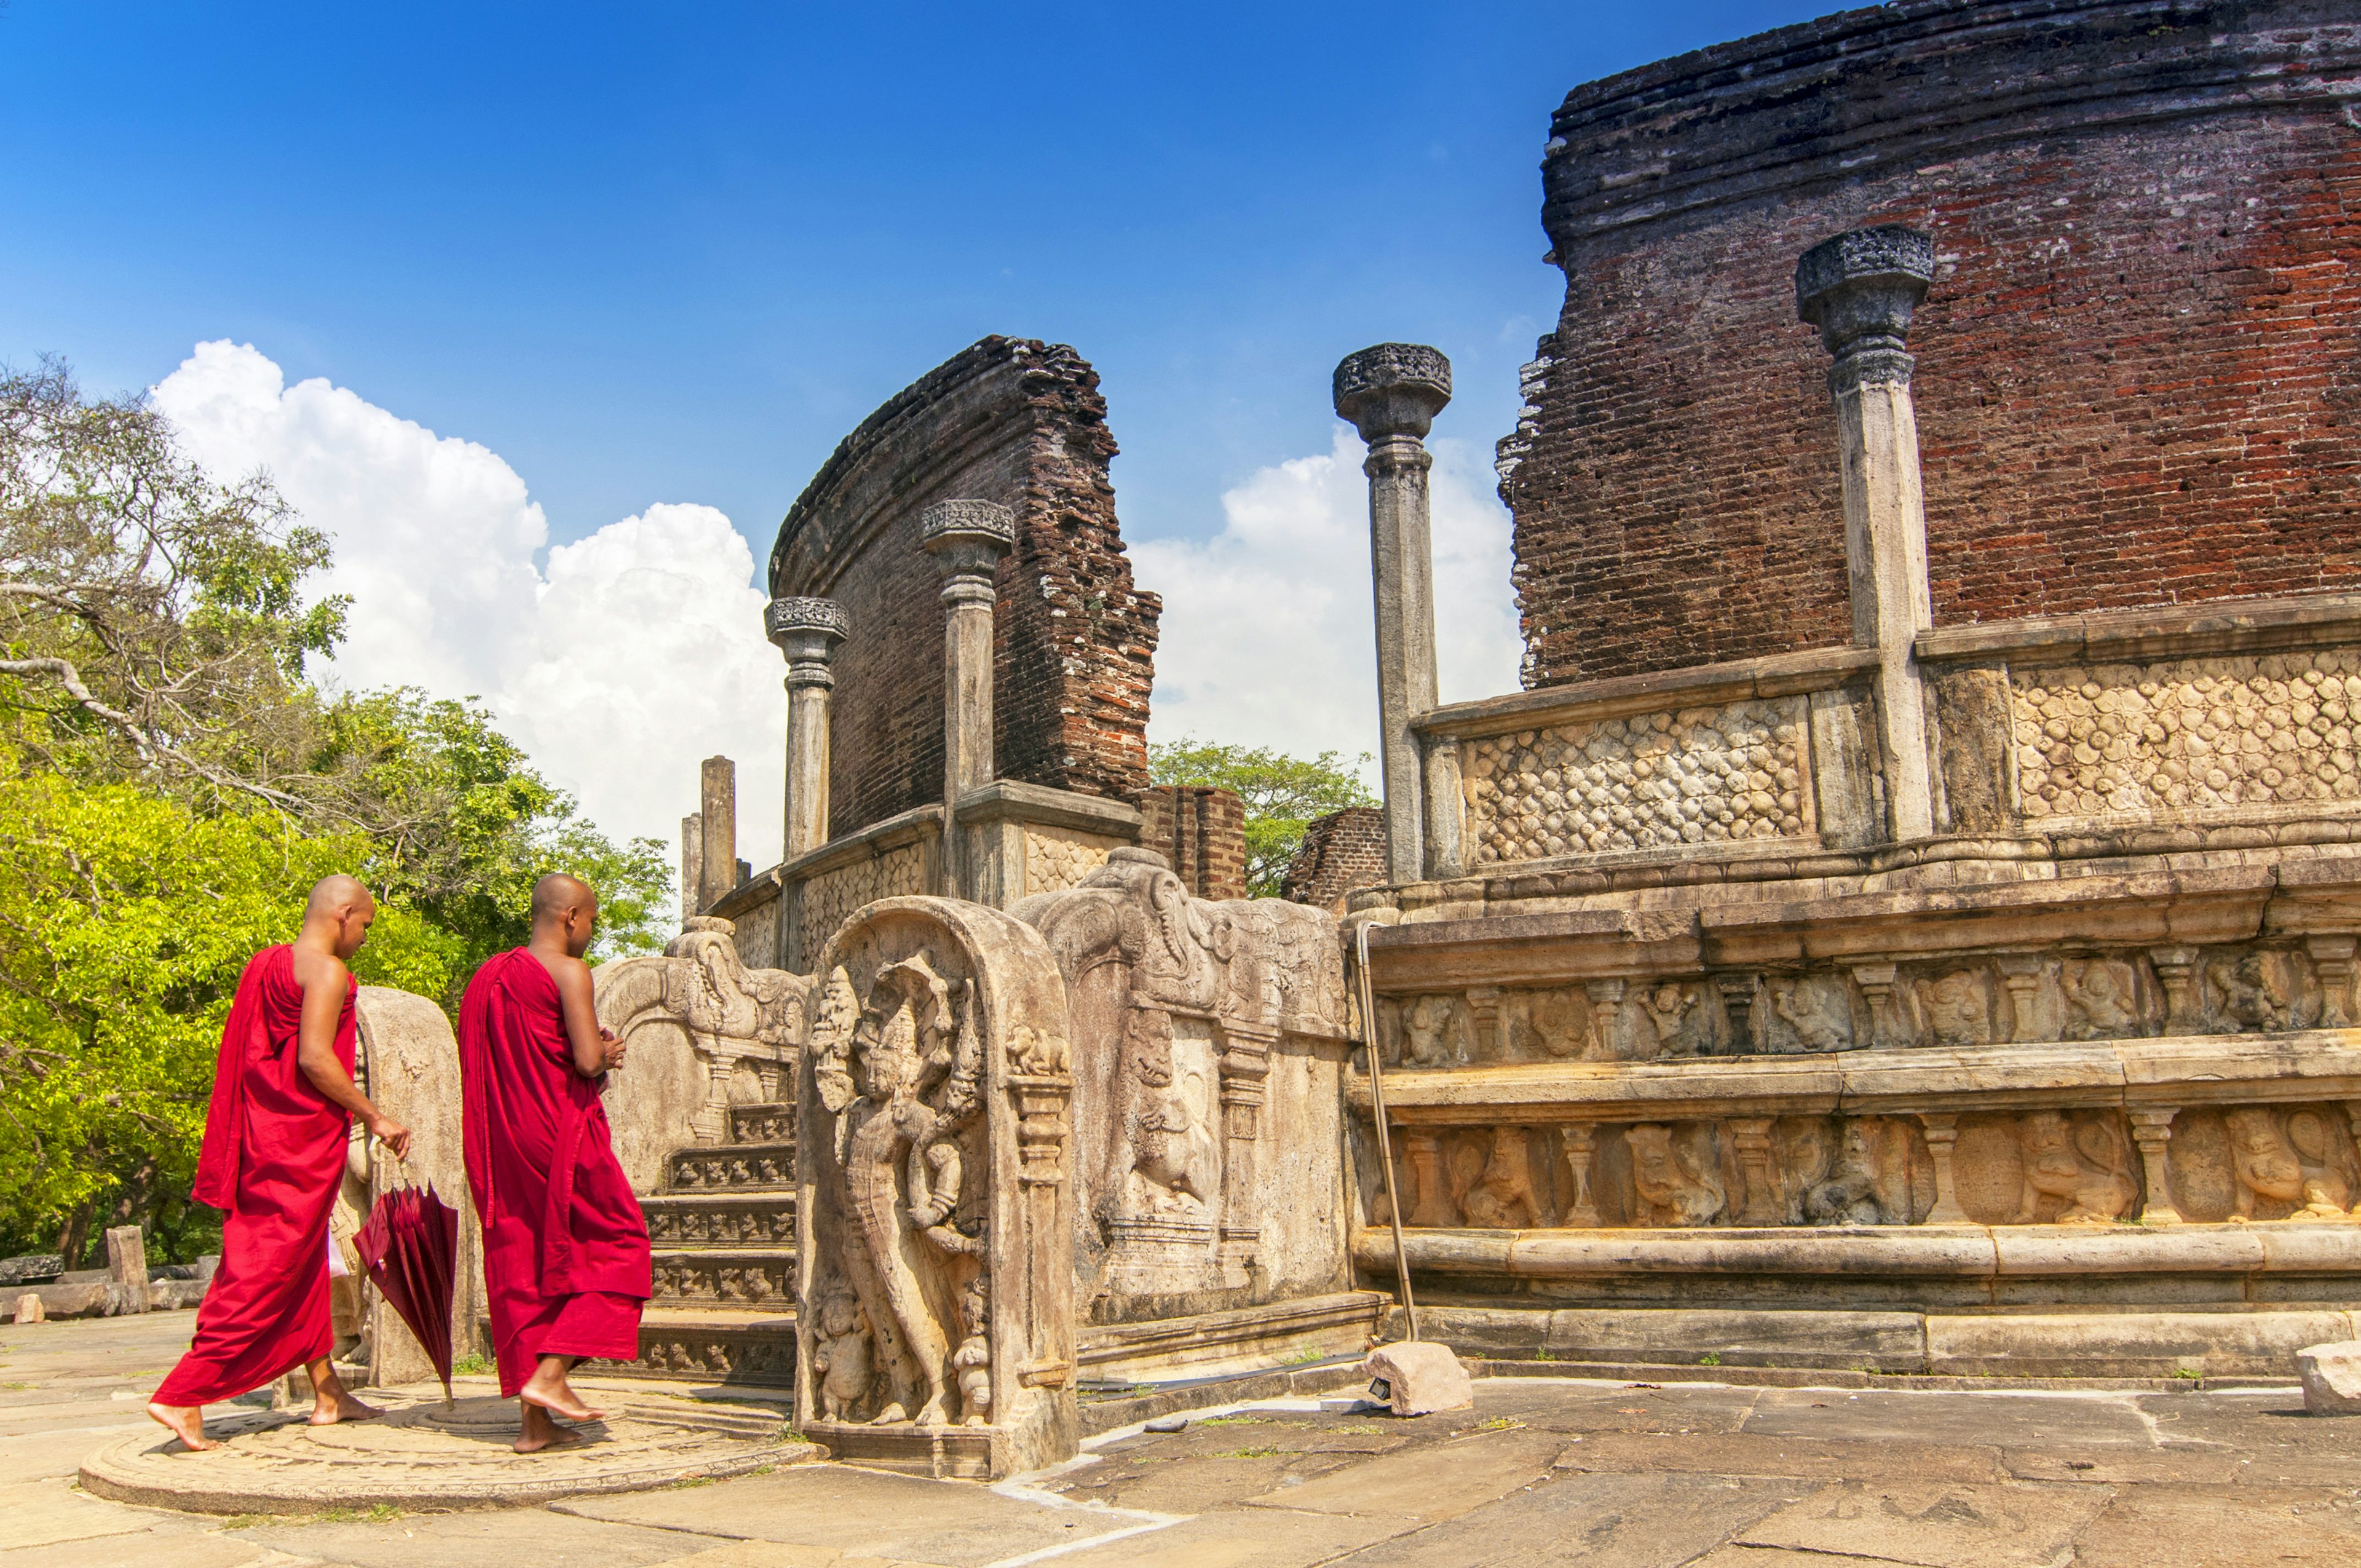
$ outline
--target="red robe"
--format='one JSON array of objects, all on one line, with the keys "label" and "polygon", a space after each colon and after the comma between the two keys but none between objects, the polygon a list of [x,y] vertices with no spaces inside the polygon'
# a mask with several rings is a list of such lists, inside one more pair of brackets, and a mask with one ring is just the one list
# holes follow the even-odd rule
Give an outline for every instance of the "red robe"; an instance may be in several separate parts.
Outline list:
[{"label": "red robe", "polygon": [[[153,1397],[158,1403],[192,1408],[242,1394],[332,1353],[326,1236],[346,1158],[350,1116],[314,1089],[298,1063],[298,1036],[303,997],[287,945],[258,952],[244,972],[224,1030],[193,1197],[225,1212],[221,1263],[200,1308],[193,1343]],[[349,984],[334,1042],[336,1055],[349,1073],[355,1056],[355,986]]]},{"label": "red robe", "polygon": [[651,1249],[644,1218],[614,1150],[598,1082],[576,1071],[555,981],[540,959],[520,948],[488,959],[471,981],[463,1001],[459,1032],[466,1167],[483,1232],[489,1309],[502,1395],[513,1398],[544,1354],[636,1360],[641,1308],[653,1292]]}]

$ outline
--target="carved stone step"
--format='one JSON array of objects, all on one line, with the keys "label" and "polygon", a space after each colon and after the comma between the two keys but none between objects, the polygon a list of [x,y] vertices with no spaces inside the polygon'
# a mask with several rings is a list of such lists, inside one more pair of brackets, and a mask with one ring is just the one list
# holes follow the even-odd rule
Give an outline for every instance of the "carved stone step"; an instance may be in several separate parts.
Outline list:
[{"label": "carved stone step", "polygon": [[654,1303],[665,1306],[703,1307],[775,1313],[792,1311],[795,1299],[795,1253],[792,1248],[659,1251],[653,1256]]},{"label": "carved stone step", "polygon": [[793,1387],[795,1374],[795,1314],[791,1311],[753,1311],[650,1305],[642,1313],[640,1335],[641,1359],[631,1364],[597,1363],[590,1370],[603,1376],[641,1376],[698,1382]]},{"label": "carved stone step", "polygon": [[668,1163],[668,1189],[672,1194],[746,1190],[784,1190],[791,1187],[794,1179],[793,1146],[786,1143],[702,1146],[675,1151]]},{"label": "carved stone step", "polygon": [[791,1190],[757,1191],[654,1195],[641,1200],[653,1244],[659,1250],[712,1247],[792,1249],[796,1241],[796,1194]]},{"label": "carved stone step", "polygon": [[729,1110],[730,1138],[733,1143],[775,1143],[792,1146],[795,1134],[796,1108],[792,1102],[780,1102],[732,1105]]}]

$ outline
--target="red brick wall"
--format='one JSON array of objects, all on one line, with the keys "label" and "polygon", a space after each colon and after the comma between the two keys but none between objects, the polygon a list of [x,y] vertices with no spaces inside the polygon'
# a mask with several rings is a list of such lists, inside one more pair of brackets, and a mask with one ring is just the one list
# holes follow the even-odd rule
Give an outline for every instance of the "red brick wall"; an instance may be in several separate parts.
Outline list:
[{"label": "red brick wall", "polygon": [[1094,370],[1068,346],[989,336],[932,371],[877,410],[841,444],[786,515],[770,561],[771,593],[834,597],[847,610],[851,630],[838,651],[831,717],[830,836],[941,799],[944,627],[938,566],[918,544],[919,514],[939,499],[983,499],[1010,504],[1017,513],[1017,543],[996,576],[994,744],[997,776],[1126,800],[1148,785],[1145,737],[1160,599],[1135,588],[1117,525],[1108,465],[1116,451]]},{"label": "red brick wall", "polygon": [[1209,786],[1155,786],[1136,801],[1143,815],[1140,845],[1164,853],[1192,894],[1206,899],[1235,899],[1246,897],[1243,800],[1231,792]]},{"label": "red brick wall", "polygon": [[1809,244],[1849,227],[1900,221],[1934,234],[1939,274],[1913,329],[1935,618],[1944,623],[2361,586],[2361,453],[2353,437],[2361,386],[2361,143],[2345,99],[2361,49],[2350,7],[2304,4],[2169,6],[2117,0],[2055,0],[2055,4],[1920,4],[1835,16],[1577,89],[1556,117],[1545,212],[1568,291],[1521,432],[1501,444],[1528,649],[1526,684],[1537,685],[1839,643],[1850,637],[1833,415],[1817,335],[1795,321],[1793,264]]},{"label": "red brick wall", "polygon": [[1337,909],[1341,915],[1345,896],[1358,888],[1383,885],[1389,881],[1384,814],[1374,807],[1348,807],[1312,820],[1283,878],[1281,896],[1294,902]]}]

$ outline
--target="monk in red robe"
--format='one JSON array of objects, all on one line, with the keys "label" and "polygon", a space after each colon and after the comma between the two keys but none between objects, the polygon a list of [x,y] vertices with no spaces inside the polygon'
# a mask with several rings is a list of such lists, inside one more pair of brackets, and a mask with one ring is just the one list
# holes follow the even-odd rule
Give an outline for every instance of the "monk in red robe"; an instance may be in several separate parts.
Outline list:
[{"label": "monk in red robe", "polygon": [[346,968],[376,916],[375,899],[357,879],[341,875],[321,881],[311,892],[300,934],[292,944],[265,948],[247,965],[225,1027],[193,1192],[196,1200],[225,1211],[222,1259],[200,1309],[193,1343],[147,1407],[192,1452],[218,1446],[203,1436],[202,1407],[266,1385],[300,1365],[307,1367],[315,1397],[310,1422],[324,1425],[380,1413],[350,1396],[334,1371],[327,1251],[330,1217],[345,1171],[350,1120],[357,1117],[400,1158],[408,1153],[410,1131],[377,1110],[354,1084],[356,983]]},{"label": "monk in red robe", "polygon": [[652,1292],[651,1249],[644,1218],[614,1150],[599,1091],[606,1072],[622,1062],[623,1045],[596,1021],[590,969],[583,959],[594,930],[598,901],[588,885],[571,876],[551,875],[534,886],[529,944],[488,959],[470,982],[463,1001],[459,1032],[466,1166],[483,1232],[489,1315],[502,1396],[521,1400],[522,1427],[515,1449],[525,1453],[579,1438],[551,1420],[553,1414],[578,1421],[599,1418],[571,1388],[566,1375],[582,1359],[636,1360],[641,1310]]}]

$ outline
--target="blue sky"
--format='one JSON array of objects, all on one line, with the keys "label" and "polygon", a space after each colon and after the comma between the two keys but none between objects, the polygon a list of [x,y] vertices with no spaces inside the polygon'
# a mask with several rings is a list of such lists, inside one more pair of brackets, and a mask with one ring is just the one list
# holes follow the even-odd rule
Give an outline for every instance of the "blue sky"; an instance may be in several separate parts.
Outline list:
[{"label": "blue sky", "polygon": [[[63,353],[94,390],[153,387],[200,458],[224,470],[267,466],[339,551],[334,587],[357,599],[338,679],[478,696],[610,830],[668,834],[709,751],[742,759],[741,800],[775,796],[778,656],[760,641],[751,576],[787,505],[840,436],[885,397],[985,332],[1069,341],[1099,367],[1122,452],[1113,474],[1140,583],[1167,596],[1152,732],[1358,754],[1375,744],[1357,446],[1331,416],[1328,377],[1342,354],[1389,338],[1433,343],[1454,359],[1458,399],[1436,423],[1438,566],[1445,699],[1513,689],[1518,646],[1489,447],[1514,422],[1517,374],[1563,293],[1540,228],[1538,164],[1552,107],[1579,82],[1814,15],[1809,4],[1150,6],[302,5],[0,1],[0,359]],[[741,841],[759,862],[777,831],[752,807]]]},{"label": "blue sky", "polygon": [[1815,14],[1813,5],[1228,6],[171,5],[16,0],[0,14],[0,179],[10,243],[0,248],[0,354],[67,353],[94,387],[152,383],[203,337],[253,342],[296,378],[321,374],[428,426],[485,443],[526,474],[561,542],[663,497],[707,501],[763,536],[838,437],[885,395],[988,330],[1071,341],[1101,368],[1125,455],[1115,469],[1126,531],[1141,538],[1217,527],[1219,490],[1259,466],[1327,445],[1327,375],[1341,353],[1386,337],[1432,341],[1453,356],[1461,390],[1444,431],[1488,444],[1513,420],[1515,373],[1560,298],[1538,223],[1538,160],[1550,109],[1577,82]]}]

